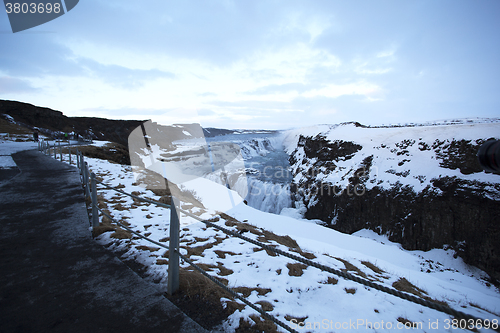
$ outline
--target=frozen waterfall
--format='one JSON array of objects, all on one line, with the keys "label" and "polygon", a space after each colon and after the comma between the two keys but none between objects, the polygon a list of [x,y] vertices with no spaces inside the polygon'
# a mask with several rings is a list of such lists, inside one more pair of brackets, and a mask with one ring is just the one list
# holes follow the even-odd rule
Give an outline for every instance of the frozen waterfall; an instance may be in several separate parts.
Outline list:
[{"label": "frozen waterfall", "polygon": [[236,135],[224,136],[211,138],[211,141],[229,141],[239,145],[246,169],[239,169],[235,170],[225,169],[223,177],[222,171],[208,174],[205,177],[224,186],[227,178],[230,188],[238,192],[246,201],[248,205],[259,210],[276,214],[280,214],[283,208],[287,208],[292,207],[293,203],[289,185],[291,178],[288,161],[288,156],[284,151],[282,145],[282,137],[280,134],[268,135],[242,134]]}]

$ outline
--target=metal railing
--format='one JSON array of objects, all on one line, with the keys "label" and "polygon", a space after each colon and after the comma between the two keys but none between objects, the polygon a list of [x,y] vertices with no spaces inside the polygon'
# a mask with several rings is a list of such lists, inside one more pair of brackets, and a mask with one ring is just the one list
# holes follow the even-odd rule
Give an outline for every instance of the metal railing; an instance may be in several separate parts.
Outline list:
[{"label": "metal railing", "polygon": [[[456,310],[448,306],[403,292],[348,273],[278,249],[247,237],[241,234],[218,225],[211,221],[203,219],[180,208],[179,200],[172,196],[171,205],[161,203],[150,199],[137,196],[118,189],[96,180],[95,174],[90,171],[82,153],[76,149],[76,163],[79,170],[86,198],[91,200],[92,213],[91,222],[92,228],[99,227],[99,218],[98,211],[116,224],[137,236],[165,249],[169,249],[169,259],[167,283],[167,293],[171,295],[179,289],[179,259],[183,260],[209,279],[238,299],[258,312],[265,318],[270,320],[288,331],[298,333],[294,329],[268,313],[225,285],[198,266],[188,258],[180,253],[179,246],[179,231],[180,219],[179,212],[218,230],[258,246],[265,250],[281,255],[299,262],[336,275],[343,278],[389,294],[403,299],[447,314],[459,319],[486,322],[482,319]],[[158,206],[170,209],[170,238],[168,247],[143,235],[118,221],[98,207],[97,198],[97,184],[133,198],[137,200],[154,204]],[[42,145],[42,151],[51,156],[46,150],[47,146]],[[493,330],[500,332],[499,328]]]}]

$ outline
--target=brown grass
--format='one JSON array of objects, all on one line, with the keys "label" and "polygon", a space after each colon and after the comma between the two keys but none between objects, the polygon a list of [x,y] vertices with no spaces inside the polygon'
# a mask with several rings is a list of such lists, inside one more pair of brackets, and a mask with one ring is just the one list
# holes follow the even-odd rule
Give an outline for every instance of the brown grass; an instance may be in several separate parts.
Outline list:
[{"label": "brown grass", "polygon": [[264,301],[259,301],[255,303],[258,304],[261,306],[262,310],[267,311],[271,311],[275,308],[274,307],[270,302],[266,301],[262,300]]},{"label": "brown grass", "polygon": [[397,281],[392,284],[393,285],[391,286],[400,291],[410,293],[427,300],[439,304],[443,306],[450,306],[445,302],[430,298],[432,297],[427,296],[427,292],[422,289],[418,288],[403,277],[404,278],[401,278]]},{"label": "brown grass", "polygon": [[366,261],[361,261],[361,263],[373,271],[378,274],[382,274],[386,272],[385,271],[379,268],[375,265],[370,262]]},{"label": "brown grass", "polygon": [[397,320],[399,322],[405,325],[405,327],[411,328],[410,327],[414,328],[418,328],[419,326],[417,322],[413,322],[407,319],[402,317],[398,317]]},{"label": "brown grass", "polygon": [[292,263],[294,264],[289,263],[285,266],[289,269],[288,274],[290,276],[302,276],[303,274],[303,270],[307,268],[308,266],[305,265],[300,263]]},{"label": "brown grass", "polygon": [[121,229],[117,229],[114,233],[110,235],[110,237],[118,239],[130,239],[132,238],[132,234],[129,232],[125,230]]},{"label": "brown grass", "polygon": [[258,295],[263,296],[272,291],[271,289],[267,288],[262,288],[256,287],[252,288],[248,287],[236,287],[231,289],[239,293],[243,294],[244,297],[249,297],[252,292],[253,291],[257,291]]},{"label": "brown grass", "polygon": [[24,134],[32,136],[33,131],[27,128],[11,123],[8,121],[2,118],[0,118],[0,133],[6,133],[18,135]]},{"label": "brown grass", "polygon": [[225,276],[233,274],[234,272],[233,270],[225,268],[221,262],[217,262],[218,266],[216,267],[220,270],[219,271],[218,275]]},{"label": "brown grass", "polygon": [[136,246],[136,249],[146,251],[154,252],[159,250],[161,248],[156,247],[152,247],[141,245],[140,246]]},{"label": "brown grass", "polygon": [[[302,250],[294,239],[287,235],[284,236],[278,235],[272,232],[259,228],[247,223],[241,222],[229,215],[225,213],[221,212],[217,212],[221,217],[226,220],[225,225],[231,227],[235,227],[241,233],[249,232],[258,236],[257,241],[264,243],[269,243],[272,241],[287,247],[289,250],[300,254],[304,257],[308,259],[315,259],[316,257],[314,254],[303,251]],[[271,256],[277,256],[277,254],[270,250],[266,249],[267,254]],[[261,250],[254,249],[255,252]],[[272,247],[274,246],[270,245]]]},{"label": "brown grass", "polygon": [[239,254],[229,251],[216,250],[213,252],[215,252],[218,257],[218,258],[225,259],[227,254],[228,255],[234,256],[237,255],[242,255],[241,253],[237,253]]},{"label": "brown grass", "polygon": [[269,320],[265,320],[260,317],[260,315],[253,314],[248,317],[253,321],[253,323],[240,317],[239,327],[235,331],[236,333],[251,332],[262,332],[271,333],[278,332],[276,324]]},{"label": "brown grass", "polygon": [[366,274],[359,269],[359,268],[347,261],[341,258],[336,257],[332,257],[335,259],[340,261],[345,265],[345,269],[341,269],[341,271],[346,272],[352,271],[364,278],[367,278]]},{"label": "brown grass", "polygon": [[[198,272],[190,269],[186,269],[181,267],[179,273],[179,288],[187,297],[191,297],[195,295],[198,295],[205,299],[215,299],[220,303],[220,298],[231,298],[231,295],[219,286]],[[200,267],[206,270],[211,271],[212,269],[208,267]],[[219,280],[226,282],[228,281],[224,279]],[[212,266],[212,268],[216,268],[218,266]],[[197,264],[198,266],[202,266],[201,264]]]},{"label": "brown grass", "polygon": [[345,292],[349,294],[355,294],[357,289],[355,288],[344,288]]},{"label": "brown grass", "polygon": [[400,291],[410,293],[423,298],[425,296],[422,294],[428,294],[425,291],[417,287],[411,283],[403,277],[398,280],[392,284],[393,285],[391,286]]},{"label": "brown grass", "polygon": [[[195,243],[194,242],[188,243],[184,246],[180,246],[186,249],[188,253],[189,258],[190,257],[194,255],[203,257],[204,256],[203,252],[208,249],[213,247],[221,243],[226,238],[216,237],[215,238],[215,242],[206,244],[201,246],[194,247],[188,246]],[[205,241],[209,239],[207,237],[207,239]]]},{"label": "brown grass", "polygon": [[500,313],[491,311],[486,309],[475,303],[469,303],[470,305],[471,306],[479,309],[494,315],[500,317]]},{"label": "brown grass", "polygon": [[[119,164],[130,165],[130,159],[128,149],[126,146],[120,144],[114,143],[109,143],[104,146],[100,147],[90,146],[79,146],[78,150],[83,153],[84,156],[92,158],[96,158],[108,161],[112,163]],[[68,153],[68,148],[63,149],[63,153]],[[74,147],[71,152],[73,153],[75,152]]]},{"label": "brown grass", "polygon": [[338,283],[338,279],[337,279],[333,277],[328,277],[326,281],[321,283],[324,284],[330,284],[334,285]]},{"label": "brown grass", "polygon": [[284,316],[284,317],[287,321],[291,321],[294,320],[298,323],[299,322],[303,322],[309,317],[307,316],[303,317],[299,317],[287,315]]}]

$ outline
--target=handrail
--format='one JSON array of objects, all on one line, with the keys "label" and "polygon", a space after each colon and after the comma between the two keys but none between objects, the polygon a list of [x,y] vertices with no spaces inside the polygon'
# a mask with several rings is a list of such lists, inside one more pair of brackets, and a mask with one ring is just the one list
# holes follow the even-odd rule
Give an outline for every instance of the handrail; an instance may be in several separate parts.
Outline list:
[{"label": "handrail", "polygon": [[[177,220],[176,210],[196,220],[230,235],[251,243],[276,254],[284,256],[302,263],[336,275],[341,277],[409,301],[453,316],[459,319],[484,321],[485,320],[459,311],[447,306],[387,287],[359,277],[318,263],[272,247],[242,235],[238,233],[218,225],[208,220],[204,220],[193,214],[177,207],[172,196],[174,205],[168,205],[150,199],[139,197],[108,185],[99,181],[95,181],[95,174],[92,173],[94,181],[107,188],[129,196],[140,201],[151,203],[158,206],[171,209],[171,218],[173,211]],[[172,235],[172,226],[171,229],[171,235],[168,248],[170,257],[174,254],[181,258],[209,279],[258,312],[265,318],[271,320],[288,331],[298,333],[295,330],[250,302],[233,290],[232,290],[210,275],[185,256],[180,253],[178,246],[174,247],[170,246],[173,241],[178,240],[178,228],[177,235]],[[96,201],[96,195],[92,195],[95,199],[91,204],[94,209],[99,210],[102,214],[121,227],[142,238],[150,242],[163,248],[167,248],[165,245],[146,237],[126,226],[122,223],[116,220],[99,208]],[[77,163],[81,168],[82,180],[86,193],[90,191],[88,179],[84,175],[89,173],[88,165],[84,160],[82,153],[77,150]],[[99,225],[97,214],[92,213],[94,227]],[[171,277],[170,268],[168,277],[169,281],[178,279],[178,270],[177,277]],[[96,191],[96,187],[92,186],[92,191]],[[96,226],[94,218],[97,218],[97,224]],[[495,332],[500,330],[494,328]],[[88,193],[88,197],[92,196]],[[169,267],[171,262],[169,259]]]}]

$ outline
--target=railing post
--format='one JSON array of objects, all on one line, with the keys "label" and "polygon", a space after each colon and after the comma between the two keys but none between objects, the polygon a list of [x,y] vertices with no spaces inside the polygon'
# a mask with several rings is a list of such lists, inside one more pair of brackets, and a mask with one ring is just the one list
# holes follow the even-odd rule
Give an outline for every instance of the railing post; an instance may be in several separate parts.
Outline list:
[{"label": "railing post", "polygon": [[168,274],[167,288],[167,292],[170,296],[177,291],[179,287],[179,228],[179,218],[176,207],[177,207],[179,202],[176,198],[172,196],[171,204],[170,225],[169,255]]},{"label": "railing post", "polygon": [[63,160],[62,149],[61,142],[59,142],[59,146],[60,158],[61,163]]},{"label": "railing post", "polygon": [[78,148],[77,147],[76,154],[76,161],[77,167],[81,172],[80,165],[80,156]]},{"label": "railing post", "polygon": [[54,155],[54,159],[57,159],[56,143],[56,142],[55,140],[54,143],[53,149]]},{"label": "railing post", "polygon": [[97,198],[96,179],[96,175],[92,171],[91,176],[91,188],[92,192],[91,196],[92,212],[92,227],[95,228],[99,226],[99,222],[97,204]]},{"label": "railing post", "polygon": [[71,165],[72,164],[71,151],[71,146],[68,146],[69,158],[69,164]]},{"label": "railing post", "polygon": [[84,178],[85,188],[86,198],[89,199],[90,197],[89,180],[89,171],[87,162],[85,162],[84,165]]}]

